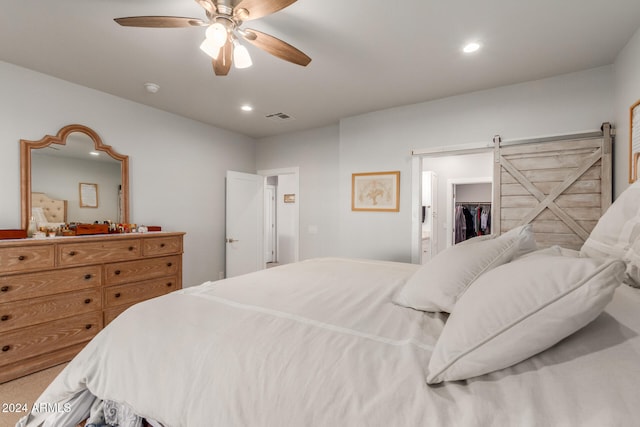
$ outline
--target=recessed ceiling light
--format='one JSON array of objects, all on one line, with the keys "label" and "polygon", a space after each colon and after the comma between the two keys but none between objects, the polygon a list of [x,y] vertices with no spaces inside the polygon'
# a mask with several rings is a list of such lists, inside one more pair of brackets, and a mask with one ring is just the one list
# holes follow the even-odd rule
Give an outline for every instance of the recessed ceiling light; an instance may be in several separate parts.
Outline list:
[{"label": "recessed ceiling light", "polygon": [[154,83],[148,82],[144,84],[145,90],[149,93],[155,94],[156,93],[159,91],[159,85]]},{"label": "recessed ceiling light", "polygon": [[480,44],[476,42],[471,42],[464,46],[463,51],[463,52],[467,53],[471,53],[476,51],[480,49]]},{"label": "recessed ceiling light", "polygon": [[94,151],[93,151],[89,153],[90,155],[95,156],[99,156],[99,153]]},{"label": "recessed ceiling light", "polygon": [[243,105],[242,107],[241,105],[241,110],[247,112],[249,112],[253,110],[253,107],[249,105]]}]

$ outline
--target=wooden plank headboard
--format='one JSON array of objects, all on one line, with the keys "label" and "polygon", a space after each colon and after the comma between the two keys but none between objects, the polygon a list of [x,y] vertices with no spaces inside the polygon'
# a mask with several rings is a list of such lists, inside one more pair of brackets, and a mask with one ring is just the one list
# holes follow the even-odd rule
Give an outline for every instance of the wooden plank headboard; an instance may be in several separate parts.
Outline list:
[{"label": "wooden plank headboard", "polygon": [[566,139],[501,146],[497,142],[495,148],[494,189],[494,210],[493,231],[499,234],[521,225],[532,223],[536,240],[541,248],[556,245],[572,249],[580,249],[601,216],[612,202],[611,139],[610,124],[604,123],[602,135],[589,138]]},{"label": "wooden plank headboard", "polygon": [[51,198],[44,193],[36,192],[32,192],[32,197],[31,204],[32,208],[42,208],[48,223],[67,223],[67,200],[57,200]]}]

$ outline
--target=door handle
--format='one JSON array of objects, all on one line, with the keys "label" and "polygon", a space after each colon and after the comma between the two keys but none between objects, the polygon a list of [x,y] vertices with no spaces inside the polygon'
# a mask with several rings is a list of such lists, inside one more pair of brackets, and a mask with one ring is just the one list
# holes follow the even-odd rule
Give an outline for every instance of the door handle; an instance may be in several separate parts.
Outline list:
[{"label": "door handle", "polygon": [[224,240],[228,243],[234,243],[240,241],[232,238],[227,238]]}]

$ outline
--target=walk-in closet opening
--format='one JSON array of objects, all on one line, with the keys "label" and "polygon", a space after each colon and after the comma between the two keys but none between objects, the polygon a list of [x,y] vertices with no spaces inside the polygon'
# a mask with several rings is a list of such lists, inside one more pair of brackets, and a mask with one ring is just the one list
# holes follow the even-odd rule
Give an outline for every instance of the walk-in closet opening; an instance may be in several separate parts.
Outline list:
[{"label": "walk-in closet opening", "polygon": [[[478,216],[478,205],[480,205],[480,216],[474,223],[472,217],[469,226],[469,235],[491,234],[491,226],[482,228],[482,212],[485,211],[485,222],[491,218],[487,216],[491,211],[492,201],[493,153],[487,147],[486,151],[473,153],[450,151],[421,154],[416,164],[420,168],[418,173],[420,192],[416,206],[418,213],[413,217],[417,224],[414,228],[419,236],[420,242],[416,257],[412,256],[413,262],[424,263],[436,256],[439,252],[456,243],[455,235],[456,231],[455,213],[457,206],[467,202],[470,215],[472,210]],[[457,231],[462,230],[462,224],[458,224]],[[465,237],[467,229],[465,222],[464,227]]]}]

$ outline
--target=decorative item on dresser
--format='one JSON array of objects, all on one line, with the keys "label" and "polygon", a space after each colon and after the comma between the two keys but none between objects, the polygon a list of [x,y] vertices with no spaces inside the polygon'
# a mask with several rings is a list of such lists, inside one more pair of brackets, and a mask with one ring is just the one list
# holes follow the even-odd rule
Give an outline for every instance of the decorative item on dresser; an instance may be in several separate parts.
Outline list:
[{"label": "decorative item on dresser", "polygon": [[53,238],[41,240],[0,240],[0,347],[0,382],[4,382],[72,359],[92,337],[122,312],[135,303],[168,293],[182,287],[182,270],[183,232],[160,232],[154,233]]}]

